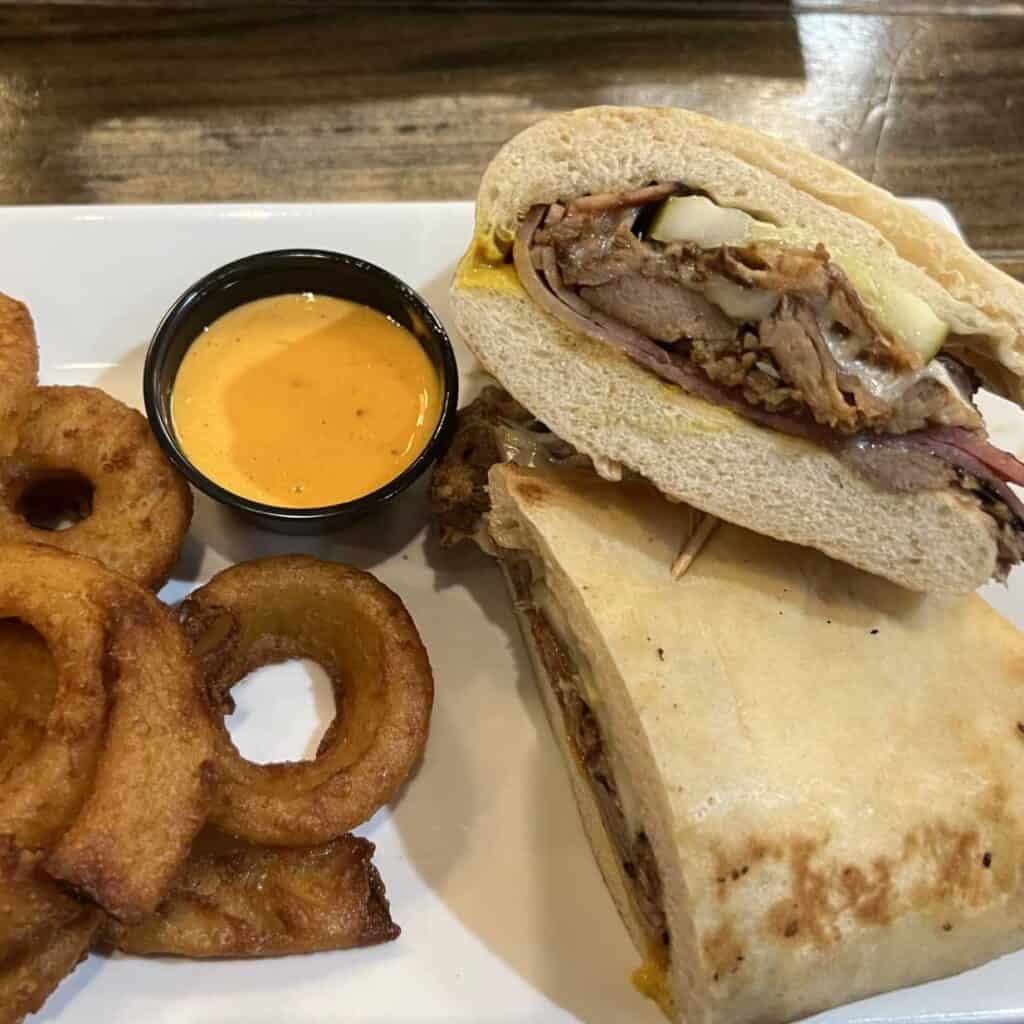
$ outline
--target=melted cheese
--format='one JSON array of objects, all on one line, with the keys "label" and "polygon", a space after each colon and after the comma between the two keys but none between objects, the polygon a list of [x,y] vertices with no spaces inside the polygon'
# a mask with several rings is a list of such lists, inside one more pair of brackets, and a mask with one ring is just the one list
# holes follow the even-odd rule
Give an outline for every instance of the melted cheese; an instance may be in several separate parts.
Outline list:
[{"label": "melted cheese", "polygon": [[857,377],[872,396],[891,405],[899,400],[913,385],[926,378],[933,379],[946,389],[953,401],[975,416],[976,412],[969,402],[962,396],[945,366],[937,360],[933,360],[921,369],[914,371],[894,371],[883,368],[858,358],[854,353],[861,346],[857,338],[843,337],[832,331],[825,331],[823,335],[832,355],[841,370]]},{"label": "melted cheese", "polygon": [[631,979],[633,986],[642,994],[655,1002],[666,1016],[673,1017],[674,1003],[669,985],[667,952],[662,948],[649,948],[647,956],[642,964],[634,970]]}]

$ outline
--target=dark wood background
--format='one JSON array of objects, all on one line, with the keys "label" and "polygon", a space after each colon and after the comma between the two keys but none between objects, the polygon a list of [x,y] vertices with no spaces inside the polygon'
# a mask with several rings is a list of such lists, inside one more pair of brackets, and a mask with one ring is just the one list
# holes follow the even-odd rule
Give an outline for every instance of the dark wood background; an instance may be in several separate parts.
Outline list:
[{"label": "dark wood background", "polygon": [[895,2],[687,3],[626,0],[477,2],[252,5],[248,4],[0,5],[0,203],[173,202],[204,200],[326,200],[470,198],[482,168],[504,139],[549,111],[600,102],[678,104],[761,128],[824,153],[899,194],[936,196],[951,205],[975,248],[1024,278],[1024,3]]}]

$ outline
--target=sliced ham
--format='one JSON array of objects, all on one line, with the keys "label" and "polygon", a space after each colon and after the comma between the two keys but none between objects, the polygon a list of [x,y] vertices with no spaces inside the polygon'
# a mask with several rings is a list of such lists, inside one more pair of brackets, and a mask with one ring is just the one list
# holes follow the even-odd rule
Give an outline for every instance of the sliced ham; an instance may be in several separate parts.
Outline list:
[{"label": "sliced ham", "polygon": [[937,439],[935,435],[941,431],[924,431],[918,433],[884,439],[889,445],[925,451],[972,475],[1002,500],[1018,520],[1024,523],[1024,504],[1002,476],[991,468],[990,459],[988,452],[994,452],[1000,456],[1006,456],[1022,469],[1021,464],[1011,456],[984,442],[981,447],[987,450],[985,459],[980,457],[958,444],[950,443]]},{"label": "sliced ham", "polygon": [[930,442],[944,445],[957,450],[985,465],[993,475],[1006,482],[1024,486],[1024,464],[1010,453],[993,446],[982,436],[962,428],[952,427],[944,427],[922,432]]}]

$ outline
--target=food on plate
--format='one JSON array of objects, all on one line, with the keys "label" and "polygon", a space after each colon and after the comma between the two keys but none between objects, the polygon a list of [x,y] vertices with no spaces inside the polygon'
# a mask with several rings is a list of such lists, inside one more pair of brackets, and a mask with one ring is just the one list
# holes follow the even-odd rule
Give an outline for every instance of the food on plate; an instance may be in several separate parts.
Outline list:
[{"label": "food on plate", "polygon": [[20,1024],[26,1015],[38,1011],[48,997],[65,977],[85,958],[102,921],[102,913],[95,907],[83,906],[77,916],[58,929],[41,934],[35,942],[0,964],[0,1024]]},{"label": "food on plate", "polygon": [[[186,536],[192,513],[191,492],[160,451],[143,417],[94,387],[36,387],[36,350],[31,321],[25,308],[0,295],[0,1024],[15,1024],[38,1009],[106,928],[107,939],[129,951],[197,957],[275,956],[385,942],[398,936],[369,842],[345,834],[393,796],[424,748],[434,692],[430,666],[415,627],[398,597],[365,572],[309,558],[288,557],[232,568],[187,600],[182,622],[149,591],[165,582]],[[339,712],[313,763],[258,766],[241,759],[223,725],[232,686],[256,666],[294,656],[311,656],[331,672]],[[343,319],[385,351],[399,328],[361,320],[362,310],[302,300],[325,323],[310,323],[333,342]],[[432,432],[436,419],[436,377],[415,402],[415,428]],[[208,816],[236,832],[234,837],[206,825]],[[226,772],[219,786],[214,778],[218,760]],[[295,389],[310,382],[293,375]]]},{"label": "food on plate", "polygon": [[112,614],[106,665],[110,676],[110,711],[105,737],[88,795],[77,817],[59,840],[47,861],[47,872],[90,896],[115,918],[131,922],[154,910],[188,855],[194,838],[204,823],[213,793],[214,731],[202,694],[190,647],[170,611],[150,593],[124,579],[112,579],[105,585]]},{"label": "food on plate", "polygon": [[[189,486],[165,458],[142,415],[96,388],[49,386],[33,390],[28,413],[19,432],[18,444],[9,458],[0,461],[0,542],[42,543],[92,557],[141,584],[156,589],[165,582],[180,552],[193,513]],[[59,529],[53,520],[68,511],[73,521],[67,529]]]},{"label": "food on plate", "polygon": [[[33,1012],[84,955],[104,921],[107,940],[127,951],[198,957],[275,956],[380,943],[397,937],[381,879],[371,861],[373,844],[344,834],[392,796],[423,748],[433,695],[429,665],[415,629],[399,599],[366,573],[309,558],[285,557],[228,570],[190,598],[183,617],[188,634],[152,593],[91,559],[43,545],[0,544],[0,1024]],[[237,756],[220,718],[233,684],[259,663],[306,655],[325,665],[335,682],[339,715],[316,762],[250,768]],[[214,790],[215,729],[217,754],[226,743],[241,767],[226,779],[235,788],[254,780],[253,799],[229,789],[229,813],[252,813],[255,823],[241,826],[289,847],[254,845],[204,826]],[[211,715],[195,658],[198,653],[216,712]],[[283,790],[277,800],[266,779],[280,779]]]},{"label": "food on plate", "polygon": [[3,768],[0,777],[0,1020],[15,1021],[36,1008],[84,955],[101,918],[99,909],[80,901],[46,874],[46,854],[82,809],[102,750],[109,702],[106,688],[112,681],[107,653],[111,612],[98,601],[101,584],[116,578],[93,561],[43,546],[3,544],[0,553],[0,706],[11,709],[0,726]]},{"label": "food on plate", "polygon": [[270,506],[313,509],[360,498],[391,482],[415,461],[432,437],[440,415],[442,392],[439,374],[414,334],[371,307],[330,296],[307,294],[280,295],[253,301],[227,312],[203,331],[186,353],[173,383],[172,406],[173,429],[186,456],[203,474],[232,493]]},{"label": "food on plate", "polygon": [[83,908],[82,903],[45,875],[41,868],[42,853],[20,849],[11,836],[2,835],[0,839],[0,965],[5,964],[22,950],[27,949],[48,933],[63,927],[80,914]]},{"label": "food on plate", "polygon": [[0,1024],[17,1021],[25,1014],[37,1010],[59,982],[82,958],[100,922],[99,910],[85,905],[44,874],[40,864],[42,854],[21,850],[10,836],[0,836]]},{"label": "food on plate", "polygon": [[[268,845],[313,846],[335,839],[362,822],[393,797],[422,752],[426,741],[433,698],[433,683],[429,662],[414,623],[399,598],[371,575],[351,567],[304,556],[283,556],[240,564],[224,570],[182,602],[182,624],[194,647],[203,683],[219,715],[215,715],[217,787],[209,822],[233,836]],[[258,764],[244,759],[232,742],[221,717],[234,709],[229,690],[246,675],[264,664],[305,657],[317,662],[331,676],[337,713],[313,761]]]},{"label": "food on plate", "polygon": [[499,558],[511,585],[549,719],[567,760],[581,817],[603,875],[645,964],[635,980],[677,1021],[736,1024],[790,1020],[866,995],[954,973],[1024,945],[1024,749],[1019,680],[1024,651],[1021,635],[978,597],[918,595],[805,548],[785,544],[724,523],[712,533],[683,578],[673,581],[667,567],[681,545],[690,516],[643,481],[605,482],[568,446],[502,395],[490,393],[464,414],[450,453],[435,473],[432,496],[449,541],[474,534]]},{"label": "food on plate", "polygon": [[602,107],[553,116],[524,131],[501,150],[483,176],[477,202],[475,235],[451,289],[456,325],[480,361],[517,400],[612,479],[631,469],[672,498],[767,535],[808,545],[915,590],[968,591],[1019,561],[1024,551],[1024,507],[1008,484],[1024,484],[1024,464],[989,443],[973,397],[979,382],[1019,404],[1024,396],[1024,286],[993,268],[925,215],[827,161],[757,133],[684,111]]},{"label": "food on plate", "polygon": [[38,353],[32,320],[26,306],[0,292],[0,457],[9,454],[14,448],[22,422],[28,410],[29,397],[37,383]]},{"label": "food on plate", "polygon": [[[64,832],[85,801],[103,742],[107,718],[106,659],[108,612],[91,598],[98,581],[110,576],[96,562],[41,545],[4,544],[0,546],[0,619],[15,619],[35,630],[47,645],[56,677],[55,689],[42,732],[34,745],[24,744],[25,758],[11,764],[0,782],[0,835],[11,835],[20,847],[45,850]],[[30,681],[9,678],[0,680],[4,686],[27,687]],[[44,662],[43,672],[51,671]]]},{"label": "food on plate", "polygon": [[[117,918],[135,919],[153,910],[187,855],[193,838],[203,824],[212,790],[213,729],[203,703],[191,651],[172,616],[151,593],[89,559],[41,545],[0,544],[0,616],[13,617],[34,628],[46,644],[52,661],[41,659],[40,676],[45,687],[47,674],[56,669],[56,686],[37,743],[26,747],[24,759],[10,766],[0,791],[0,836],[9,835],[22,849],[47,850],[46,872],[87,894]],[[24,635],[11,634],[24,648],[19,689],[32,688],[30,648]]]},{"label": "food on plate", "polygon": [[395,939],[401,932],[391,920],[384,887],[371,859],[375,846],[366,840],[347,835],[321,846],[301,848],[262,847],[229,838],[211,829],[202,834],[185,868],[156,914],[131,928],[111,922],[104,933],[106,941],[127,953],[195,957],[269,957],[370,945]]}]

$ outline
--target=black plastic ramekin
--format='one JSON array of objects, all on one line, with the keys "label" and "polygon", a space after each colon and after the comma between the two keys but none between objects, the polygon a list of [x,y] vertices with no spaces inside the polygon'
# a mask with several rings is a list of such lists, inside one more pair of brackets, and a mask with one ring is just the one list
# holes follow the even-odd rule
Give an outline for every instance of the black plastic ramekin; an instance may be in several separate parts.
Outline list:
[{"label": "black plastic ramekin", "polygon": [[[458,372],[453,350],[445,329],[425,301],[403,281],[379,267],[355,257],[324,250],[290,249],[253,254],[212,271],[185,291],[164,316],[151,341],[145,363],[143,387],[146,410],[154,435],[170,459],[196,488],[263,527],[283,534],[306,535],[332,532],[376,510],[408,488],[443,453],[453,432],[458,401]],[[251,301],[275,295],[308,292],[327,295],[369,305],[409,330],[417,339],[439,373],[442,394],[439,422],[424,449],[412,464],[385,485],[358,499],[316,508],[290,508],[264,504],[230,492],[193,465],[177,441],[171,411],[171,399],[177,371],[189,347],[209,324],[230,310]]]}]

